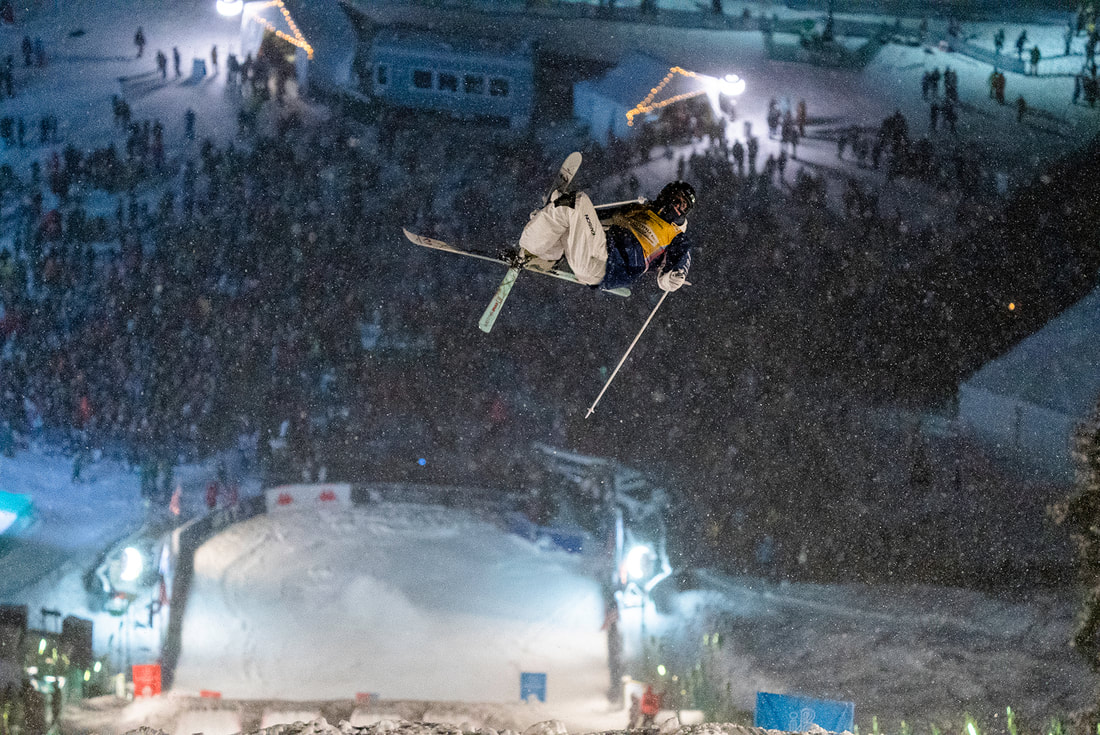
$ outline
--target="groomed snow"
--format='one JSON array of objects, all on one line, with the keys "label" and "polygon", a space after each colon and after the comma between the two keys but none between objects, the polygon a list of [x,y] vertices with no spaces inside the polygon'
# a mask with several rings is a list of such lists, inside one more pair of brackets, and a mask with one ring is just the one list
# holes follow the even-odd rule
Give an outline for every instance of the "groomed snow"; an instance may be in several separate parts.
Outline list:
[{"label": "groomed snow", "polygon": [[603,606],[598,583],[584,572],[584,557],[541,548],[461,509],[385,503],[376,506],[275,512],[239,524],[205,543],[195,556],[195,578],[184,622],[183,649],[174,686],[178,692],[220,691],[227,698],[352,699],[358,692],[393,699],[511,702],[519,700],[520,672],[546,672],[549,699],[553,703],[585,702],[604,711],[609,680]]}]

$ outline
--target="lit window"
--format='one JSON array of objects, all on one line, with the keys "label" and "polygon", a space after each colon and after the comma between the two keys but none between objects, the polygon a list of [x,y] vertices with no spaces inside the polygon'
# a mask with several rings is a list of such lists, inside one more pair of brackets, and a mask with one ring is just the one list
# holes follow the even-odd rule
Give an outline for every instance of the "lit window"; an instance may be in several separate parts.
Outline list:
[{"label": "lit window", "polygon": [[508,80],[501,78],[491,78],[489,84],[489,92],[490,96],[499,97],[507,96],[509,92]]},{"label": "lit window", "polygon": [[432,89],[432,72],[428,70],[414,70],[412,78],[414,87],[420,89]]},{"label": "lit window", "polygon": [[485,85],[484,76],[468,74],[464,76],[464,90],[466,94],[472,94],[481,95],[485,93]]},{"label": "lit window", "polygon": [[458,79],[455,74],[444,72],[439,72],[437,80],[438,89],[441,91],[456,93],[458,88]]}]

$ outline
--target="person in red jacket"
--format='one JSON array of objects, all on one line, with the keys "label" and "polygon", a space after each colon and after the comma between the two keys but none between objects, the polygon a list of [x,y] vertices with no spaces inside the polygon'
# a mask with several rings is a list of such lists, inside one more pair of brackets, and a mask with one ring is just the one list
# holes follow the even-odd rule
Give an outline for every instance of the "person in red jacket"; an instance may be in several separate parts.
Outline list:
[{"label": "person in red jacket", "polygon": [[642,722],[641,726],[644,728],[653,726],[661,705],[661,696],[654,691],[651,685],[647,685],[642,697],[640,708],[642,715]]}]

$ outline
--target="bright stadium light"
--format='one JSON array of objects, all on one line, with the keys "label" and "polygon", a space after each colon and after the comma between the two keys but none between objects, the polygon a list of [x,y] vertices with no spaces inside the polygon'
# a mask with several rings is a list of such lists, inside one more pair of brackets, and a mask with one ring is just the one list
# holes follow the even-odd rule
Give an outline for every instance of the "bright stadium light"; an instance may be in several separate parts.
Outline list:
[{"label": "bright stadium light", "polygon": [[731,73],[722,78],[717,81],[719,93],[728,96],[739,96],[746,90],[746,82],[737,75]]},{"label": "bright stadium light", "polygon": [[224,16],[231,17],[242,14],[243,8],[243,0],[217,0],[216,5],[218,13]]},{"label": "bright stadium light", "polygon": [[122,570],[119,575],[119,580],[127,582],[134,582],[139,578],[142,572],[144,563],[142,553],[133,547],[128,547],[123,550]]},{"label": "bright stadium light", "polygon": [[627,554],[623,562],[623,566],[627,577],[632,580],[639,581],[643,580],[649,576],[652,572],[652,565],[654,554],[651,548],[645,545],[638,545],[631,548]]}]

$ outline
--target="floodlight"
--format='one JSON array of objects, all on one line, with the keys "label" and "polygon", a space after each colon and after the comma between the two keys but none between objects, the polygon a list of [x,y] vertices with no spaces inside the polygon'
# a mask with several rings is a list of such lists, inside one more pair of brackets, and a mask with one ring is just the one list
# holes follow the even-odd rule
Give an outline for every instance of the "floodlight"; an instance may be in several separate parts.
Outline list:
[{"label": "floodlight", "polygon": [[217,0],[216,5],[217,10],[221,15],[229,17],[235,16],[241,14],[243,10],[243,0]]},{"label": "floodlight", "polygon": [[718,87],[721,94],[732,96],[739,96],[746,90],[746,82],[737,75],[732,73],[727,75],[718,81]]},{"label": "floodlight", "polygon": [[131,582],[135,581],[141,576],[144,561],[141,552],[133,547],[126,547],[123,551],[122,569],[119,576],[120,581]]},{"label": "floodlight", "polygon": [[623,567],[628,577],[633,580],[642,580],[647,577],[652,573],[652,564],[654,557],[654,553],[651,548],[645,545],[638,545],[631,548],[627,554],[623,562]]}]

